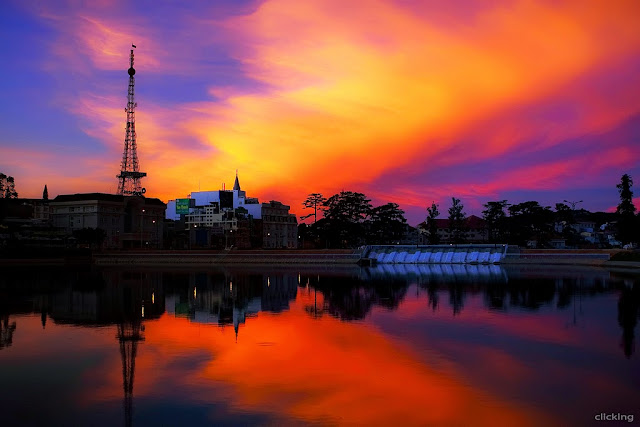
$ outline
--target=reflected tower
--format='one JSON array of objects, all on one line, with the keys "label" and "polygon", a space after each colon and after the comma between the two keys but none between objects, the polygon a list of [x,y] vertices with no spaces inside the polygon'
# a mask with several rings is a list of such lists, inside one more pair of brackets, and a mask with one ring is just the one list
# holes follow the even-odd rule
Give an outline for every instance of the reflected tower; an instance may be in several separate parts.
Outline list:
[{"label": "reflected tower", "polygon": [[120,349],[122,366],[124,401],[125,425],[128,427],[132,425],[133,391],[135,369],[135,362],[138,342],[144,340],[143,332],[144,328],[139,318],[128,321],[124,321],[118,324],[118,330],[117,337],[120,344]]}]

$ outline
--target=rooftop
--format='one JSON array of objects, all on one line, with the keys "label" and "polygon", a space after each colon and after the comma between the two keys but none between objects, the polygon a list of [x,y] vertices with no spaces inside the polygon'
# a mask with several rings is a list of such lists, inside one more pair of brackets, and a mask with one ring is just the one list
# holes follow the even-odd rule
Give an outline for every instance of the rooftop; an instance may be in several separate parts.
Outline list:
[{"label": "rooftop", "polygon": [[50,202],[54,203],[58,203],[78,201],[87,201],[94,200],[112,202],[124,202],[125,198],[131,198],[136,197],[144,200],[145,204],[150,205],[165,205],[165,203],[156,198],[149,198],[137,196],[127,196],[102,193],[79,193],[77,194],[59,195]]}]

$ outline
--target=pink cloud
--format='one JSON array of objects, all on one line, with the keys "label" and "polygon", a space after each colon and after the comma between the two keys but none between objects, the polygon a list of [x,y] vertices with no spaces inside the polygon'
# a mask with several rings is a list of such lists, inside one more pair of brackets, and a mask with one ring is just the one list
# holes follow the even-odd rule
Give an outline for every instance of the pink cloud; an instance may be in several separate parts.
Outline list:
[{"label": "pink cloud", "polygon": [[[98,71],[125,70],[130,42],[140,45],[139,75],[163,79],[172,86],[175,73],[196,77],[206,91],[198,101],[148,101],[137,113],[142,168],[149,173],[147,188],[164,200],[189,193],[200,182],[215,188],[238,168],[243,172],[243,186],[259,197],[279,197],[295,207],[312,190],[329,194],[345,189],[363,189],[375,197],[412,206],[425,206],[425,199],[447,200],[452,195],[470,198],[474,204],[505,191],[573,188],[594,185],[606,170],[632,166],[637,151],[632,143],[603,147],[599,154],[585,153],[576,138],[614,128],[640,110],[640,86],[621,71],[640,51],[640,39],[634,18],[640,11],[637,2],[619,2],[614,5],[578,2],[517,2],[509,5],[481,2],[435,9],[433,3],[370,2],[366,8],[347,7],[337,0],[315,1],[272,0],[253,4],[231,18],[211,15],[208,6],[195,13],[175,15],[171,29],[158,28],[146,17],[121,18],[125,4],[39,12],[55,31],[53,69],[71,67],[93,76]],[[121,88],[109,85],[86,88],[65,98],[63,104],[83,120],[83,131],[105,143],[112,172],[118,165],[124,132],[124,76]],[[224,81],[208,74],[220,51],[211,47],[222,49],[239,63],[239,68],[223,68],[226,72],[241,71],[244,83]],[[446,171],[484,161],[493,163],[484,174],[447,180]],[[445,177],[433,182],[402,181],[405,172],[442,171]],[[555,159],[550,151],[564,145],[574,147],[573,152]],[[603,86],[599,82],[611,73],[622,78]],[[562,118],[544,112],[561,105]],[[464,25],[442,25],[462,15]],[[392,184],[379,189],[375,185],[386,176]],[[508,156],[531,155],[510,164]]]}]

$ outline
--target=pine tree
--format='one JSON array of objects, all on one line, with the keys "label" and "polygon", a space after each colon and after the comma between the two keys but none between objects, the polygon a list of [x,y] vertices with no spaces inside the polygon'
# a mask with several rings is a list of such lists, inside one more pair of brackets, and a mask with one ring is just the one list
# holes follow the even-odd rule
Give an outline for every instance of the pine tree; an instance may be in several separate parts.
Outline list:
[{"label": "pine tree", "polygon": [[318,222],[317,221],[317,213],[318,207],[321,207],[325,203],[327,199],[323,197],[322,193],[311,193],[303,203],[304,208],[313,208],[314,212],[310,214],[301,216],[302,221],[303,220],[312,216],[314,217],[314,223]]},{"label": "pine tree", "polygon": [[449,215],[449,226],[451,234],[451,237],[454,243],[460,243],[466,239],[466,233],[465,235],[466,227],[465,228],[466,220],[466,215],[463,211],[464,207],[460,200],[456,198],[452,198],[452,206],[448,209]]},{"label": "pine tree", "polygon": [[433,201],[431,207],[428,207],[427,210],[428,215],[426,221],[426,226],[429,234],[428,239],[429,244],[439,244],[439,237],[437,233],[437,224],[436,220],[440,213],[438,209],[438,205]]},{"label": "pine tree", "polygon": [[620,198],[620,202],[617,207],[616,213],[618,214],[618,231],[617,236],[618,240],[624,243],[637,241],[638,237],[638,220],[635,215],[636,209],[635,205],[633,203],[633,192],[631,188],[633,185],[633,180],[628,174],[624,174],[621,178],[621,182],[616,186],[618,190]]},{"label": "pine tree", "polygon": [[633,197],[633,191],[630,189],[633,185],[633,180],[628,174],[624,174],[621,178],[621,182],[616,186],[618,190],[620,197],[620,203],[618,204],[616,212],[621,215],[634,215],[636,211],[636,208],[632,201]]}]

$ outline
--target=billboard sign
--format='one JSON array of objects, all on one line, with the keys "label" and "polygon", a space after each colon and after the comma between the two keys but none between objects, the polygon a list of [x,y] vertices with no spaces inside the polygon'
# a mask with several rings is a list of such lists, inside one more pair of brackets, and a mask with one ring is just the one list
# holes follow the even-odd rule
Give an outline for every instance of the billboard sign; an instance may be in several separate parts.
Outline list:
[{"label": "billboard sign", "polygon": [[175,203],[176,209],[176,214],[188,214],[189,212],[190,203],[191,199],[176,199],[176,205]]}]

